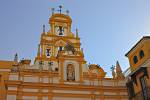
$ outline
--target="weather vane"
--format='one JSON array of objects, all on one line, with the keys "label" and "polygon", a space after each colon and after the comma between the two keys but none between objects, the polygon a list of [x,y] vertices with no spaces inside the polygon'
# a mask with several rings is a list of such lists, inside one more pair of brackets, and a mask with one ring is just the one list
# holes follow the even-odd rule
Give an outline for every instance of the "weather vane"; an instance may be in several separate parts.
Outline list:
[{"label": "weather vane", "polygon": [[60,5],[59,8],[59,10],[58,10],[60,13],[61,14],[62,9],[62,5]]}]

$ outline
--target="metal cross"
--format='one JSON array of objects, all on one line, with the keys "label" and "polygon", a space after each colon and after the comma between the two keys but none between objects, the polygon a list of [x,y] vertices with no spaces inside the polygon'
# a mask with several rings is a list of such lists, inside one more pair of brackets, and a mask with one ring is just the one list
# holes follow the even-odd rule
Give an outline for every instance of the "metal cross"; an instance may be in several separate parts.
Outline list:
[{"label": "metal cross", "polygon": [[60,5],[59,8],[59,10],[58,10],[60,13],[61,14],[62,9],[62,5]]},{"label": "metal cross", "polygon": [[51,8],[52,14],[54,14],[55,8]]},{"label": "metal cross", "polygon": [[67,15],[69,15],[69,10],[66,10]]},{"label": "metal cross", "polygon": [[45,25],[43,25],[43,33],[45,33]]}]

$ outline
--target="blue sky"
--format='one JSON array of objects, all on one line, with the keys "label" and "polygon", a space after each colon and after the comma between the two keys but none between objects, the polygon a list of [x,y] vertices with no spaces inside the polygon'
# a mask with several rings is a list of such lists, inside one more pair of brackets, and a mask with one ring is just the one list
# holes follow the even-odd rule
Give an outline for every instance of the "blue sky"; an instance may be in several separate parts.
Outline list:
[{"label": "blue sky", "polygon": [[[139,39],[146,35],[150,35],[150,2],[149,0],[0,0],[0,60],[13,60],[14,55],[17,51],[20,59],[24,58],[28,58],[33,60],[37,53],[37,47],[40,40],[40,35],[42,31],[42,25],[44,24],[46,25],[46,29],[48,32],[49,28],[48,20],[51,15],[50,9],[53,7],[57,10],[59,5],[63,5],[63,9],[64,11],[68,9],[72,18],[73,22],[72,27],[72,32],[75,32],[75,29],[78,28],[81,39],[81,43],[82,43],[81,47],[84,48],[85,58],[88,63],[95,63],[101,65],[106,72],[110,73],[110,67],[115,64],[118,59],[123,70],[127,69],[129,66],[128,59],[124,56]],[[110,74],[106,75],[110,77]]]}]

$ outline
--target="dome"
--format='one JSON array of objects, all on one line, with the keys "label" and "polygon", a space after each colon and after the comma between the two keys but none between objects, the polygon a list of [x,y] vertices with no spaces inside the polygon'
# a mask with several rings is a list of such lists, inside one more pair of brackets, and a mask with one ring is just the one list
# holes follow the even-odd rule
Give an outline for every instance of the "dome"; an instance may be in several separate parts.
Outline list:
[{"label": "dome", "polygon": [[53,24],[55,22],[59,22],[66,23],[71,25],[72,21],[72,20],[69,15],[62,14],[58,13],[54,14],[53,13],[49,20],[49,24]]}]

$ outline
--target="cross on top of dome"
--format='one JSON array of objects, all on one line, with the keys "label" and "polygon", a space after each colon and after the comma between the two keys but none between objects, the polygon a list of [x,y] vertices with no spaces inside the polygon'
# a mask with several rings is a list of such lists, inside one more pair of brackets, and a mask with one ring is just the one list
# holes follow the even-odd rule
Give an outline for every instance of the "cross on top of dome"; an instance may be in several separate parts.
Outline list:
[{"label": "cross on top of dome", "polygon": [[[63,6],[61,5],[57,6],[60,8],[57,10],[59,13],[60,14],[62,14],[62,10]],[[52,14],[52,16],[55,12],[55,8],[51,8]],[[66,14],[69,15],[69,10],[66,10]]]}]

